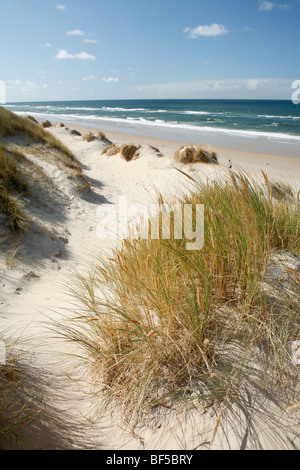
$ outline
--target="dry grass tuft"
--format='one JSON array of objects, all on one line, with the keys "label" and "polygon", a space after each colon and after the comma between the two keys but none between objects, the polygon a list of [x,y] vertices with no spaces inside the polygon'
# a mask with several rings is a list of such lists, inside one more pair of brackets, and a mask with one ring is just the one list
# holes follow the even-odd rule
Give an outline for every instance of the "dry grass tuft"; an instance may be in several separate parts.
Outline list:
[{"label": "dry grass tuft", "polygon": [[150,149],[155,152],[157,157],[162,157],[163,155],[160,150],[156,147],[151,145],[149,145],[149,149]]},{"label": "dry grass tuft", "polygon": [[103,156],[104,155],[107,155],[109,157],[113,156],[119,153],[120,151],[120,147],[116,144],[112,144],[108,146],[102,151]]},{"label": "dry grass tuft", "polygon": [[140,145],[136,145],[132,144],[128,144],[119,145],[115,144],[110,145],[103,150],[102,154],[106,155],[109,157],[119,154],[121,154],[122,158],[126,161],[129,162],[139,157],[139,151],[141,147]]},{"label": "dry grass tuft", "polygon": [[25,410],[25,405],[20,403],[16,403],[15,394],[15,390],[18,386],[16,378],[17,372],[17,366],[12,362],[4,366],[0,366],[0,448],[1,449],[2,445],[15,444],[24,438],[23,434],[27,424],[33,420],[34,414],[30,407],[29,403],[26,404],[27,408]]},{"label": "dry grass tuft", "polygon": [[[71,322],[69,316],[62,334],[82,346],[88,364],[105,400],[120,404],[128,420],[144,410],[158,406],[171,406],[176,402],[204,401],[209,404],[223,401],[227,403],[238,397],[240,385],[251,379],[258,383],[268,391],[281,383],[286,387],[288,352],[287,343],[300,337],[300,300],[287,295],[278,303],[271,300],[261,286],[271,254],[281,251],[300,253],[300,232],[299,203],[295,197],[291,200],[276,200],[266,189],[244,175],[232,172],[228,180],[209,184],[197,183],[193,194],[184,197],[176,203],[190,205],[193,209],[192,223],[195,229],[197,203],[205,206],[205,242],[202,250],[186,251],[186,238],[176,238],[174,224],[169,238],[147,239],[143,235],[143,227],[139,226],[134,236],[123,241],[120,247],[116,248],[109,260],[101,260],[88,278],[81,277],[78,285],[74,286],[73,293],[82,303],[84,311]],[[251,370],[253,351],[259,359]],[[291,366],[288,373],[294,374]]]},{"label": "dry grass tuft", "polygon": [[112,142],[108,139],[104,133],[105,132],[99,131],[98,134],[98,140],[105,144],[109,146],[110,145],[112,145]]},{"label": "dry grass tuft", "polygon": [[38,125],[26,118],[23,118],[0,106],[0,135],[4,138],[6,137],[19,135],[27,139],[29,146],[32,142],[36,143],[40,143],[49,147],[57,150],[63,154],[65,158],[76,163],[79,167],[81,165],[72,152],[50,133],[46,131]]},{"label": "dry grass tuft", "polygon": [[140,145],[128,144],[123,144],[120,148],[120,152],[122,157],[125,161],[129,162],[139,157],[139,151],[141,147]]},{"label": "dry grass tuft", "polygon": [[92,132],[90,132],[84,136],[83,139],[84,141],[89,143],[98,139],[97,138]]},{"label": "dry grass tuft", "polygon": [[20,152],[9,152],[0,140],[0,212],[6,220],[6,225],[13,231],[20,230],[28,230],[29,226],[29,217],[23,209],[20,199],[21,196],[26,194],[28,190],[28,186],[23,174],[19,171],[18,162],[23,158],[25,159]]},{"label": "dry grass tuft", "polygon": [[33,116],[29,115],[27,115],[26,118],[30,120],[36,124],[39,125],[39,123]]},{"label": "dry grass tuft", "polygon": [[209,149],[204,148],[200,146],[191,145],[189,146],[182,146],[174,155],[174,160],[180,163],[187,164],[197,163],[218,164],[218,160],[216,152]]},{"label": "dry grass tuft", "polygon": [[42,128],[30,119],[18,116],[0,106],[0,137],[4,138],[16,136],[22,139],[23,144],[13,145],[5,145],[0,139],[0,213],[5,220],[7,225],[12,231],[20,230],[28,230],[30,226],[29,215],[23,210],[22,198],[29,192],[28,183],[34,179],[30,173],[32,170],[36,173],[31,163],[26,157],[23,152],[31,152],[38,149],[38,156],[43,155],[50,159],[55,158],[58,164],[72,170],[75,179],[80,182],[80,186],[85,191],[89,190],[89,185],[83,173],[82,166],[73,153],[51,134]]}]

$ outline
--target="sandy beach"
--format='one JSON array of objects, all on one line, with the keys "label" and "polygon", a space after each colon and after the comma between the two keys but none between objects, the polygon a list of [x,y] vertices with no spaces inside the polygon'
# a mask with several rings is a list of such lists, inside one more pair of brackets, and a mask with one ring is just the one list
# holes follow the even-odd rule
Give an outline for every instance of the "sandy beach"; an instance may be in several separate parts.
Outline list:
[{"label": "sandy beach", "polygon": [[[42,201],[34,216],[43,218],[46,231],[55,231],[60,241],[56,242],[40,233],[34,234],[27,239],[26,246],[17,264],[11,268],[1,261],[1,328],[11,336],[20,338],[22,354],[33,372],[22,371],[26,386],[26,394],[33,397],[33,402],[42,407],[41,414],[25,429],[29,437],[21,443],[21,448],[30,449],[46,448],[99,449],[154,449],[158,450],[177,449],[253,449],[292,448],[296,444],[291,436],[296,415],[291,413],[287,416],[271,398],[259,395],[247,399],[233,410],[224,409],[225,424],[215,428],[221,412],[214,408],[186,413],[180,409],[171,411],[165,416],[157,415],[154,424],[132,431],[125,428],[116,410],[99,410],[88,378],[79,360],[68,353],[77,353],[76,347],[58,337],[51,327],[54,322],[80,311],[80,307],[68,290],[77,273],[87,273],[99,253],[108,254],[117,240],[101,240],[97,235],[99,220],[98,208],[107,203],[118,207],[120,196],[126,196],[129,204],[152,204],[158,191],[164,194],[177,194],[186,183],[186,177],[175,169],[180,168],[197,180],[222,179],[228,176],[228,158],[232,160],[234,170],[242,169],[252,176],[262,178],[262,171],[275,180],[290,184],[298,192],[300,188],[300,159],[214,146],[220,165],[198,165],[184,166],[174,163],[172,157],[177,148],[187,143],[129,134],[105,132],[107,139],[116,144],[131,142],[142,146],[139,159],[127,163],[118,156],[109,157],[101,154],[105,146],[102,141],[85,142],[82,137],[90,131],[95,134],[95,129],[67,123],[66,128],[54,125],[48,130],[71,150],[83,165],[84,173],[91,185],[92,191],[85,199],[79,197],[64,173],[54,165],[31,156],[55,184],[61,195],[58,214],[58,204],[45,208]],[[74,136],[69,132],[75,129],[83,136]],[[161,156],[152,148],[159,149]]]},{"label": "sandy beach", "polygon": [[[300,178],[299,174],[300,166],[299,155],[296,157],[289,156],[289,145],[286,146],[286,155],[283,147],[280,148],[280,154],[276,154],[266,153],[258,151],[259,147],[259,143],[255,143],[257,151],[248,150],[247,144],[244,144],[243,149],[232,148],[224,146],[219,146],[211,145],[218,155],[219,163],[227,167],[229,158],[231,159],[236,169],[240,168],[247,172],[249,171],[254,175],[261,175],[261,171],[267,172],[270,177],[277,178],[290,184],[291,186],[299,189],[299,184]],[[157,137],[147,137],[142,135],[109,131],[104,130],[105,134],[112,142],[120,144],[131,142],[142,145],[152,145],[160,149],[165,156],[171,158],[174,154],[176,150],[182,146],[196,143],[185,140],[170,140]],[[65,125],[70,128],[78,130],[83,136],[90,132],[95,133],[103,128],[89,127],[71,123]]]}]

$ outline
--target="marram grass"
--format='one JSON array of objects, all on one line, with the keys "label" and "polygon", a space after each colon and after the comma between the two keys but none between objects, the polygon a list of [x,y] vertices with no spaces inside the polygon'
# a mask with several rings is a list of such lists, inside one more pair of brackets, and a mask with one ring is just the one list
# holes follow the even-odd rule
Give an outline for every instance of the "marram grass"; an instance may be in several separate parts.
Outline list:
[{"label": "marram grass", "polygon": [[[22,200],[22,196],[30,194],[30,184],[33,180],[32,169],[32,164],[22,152],[29,146],[30,153],[32,150],[32,144],[39,144],[41,149],[36,150],[38,156],[43,155],[52,159],[54,153],[57,164],[72,170],[72,175],[78,182],[77,187],[79,191],[84,192],[89,191],[90,187],[88,182],[83,172],[81,164],[69,149],[64,146],[61,142],[34,122],[29,119],[18,116],[0,106],[0,216],[5,219],[6,224],[12,231],[23,230],[28,230],[30,227],[30,219],[23,207]],[[15,136],[22,139],[22,146],[15,146],[5,140],[9,138]],[[40,170],[36,165],[34,172],[36,176]]]},{"label": "marram grass", "polygon": [[[234,398],[237,393],[237,384],[246,379],[241,372],[254,348],[272,355],[272,377],[281,371],[281,363],[278,350],[291,339],[297,339],[299,332],[299,304],[288,301],[277,316],[276,308],[268,303],[260,287],[271,254],[279,250],[299,253],[300,245],[299,202],[295,197],[275,198],[267,177],[265,186],[260,185],[243,174],[231,172],[227,182],[195,183],[195,192],[181,199],[180,203],[205,204],[205,240],[203,248],[197,251],[186,251],[185,240],[143,240],[136,235],[123,241],[108,260],[100,260],[88,278],[81,277],[72,292],[83,304],[82,314],[63,326],[63,335],[81,345],[98,388],[105,400],[117,400],[128,418],[141,411],[159,405],[168,405],[192,399],[214,401]],[[240,348],[239,362],[228,359],[228,350]]]}]

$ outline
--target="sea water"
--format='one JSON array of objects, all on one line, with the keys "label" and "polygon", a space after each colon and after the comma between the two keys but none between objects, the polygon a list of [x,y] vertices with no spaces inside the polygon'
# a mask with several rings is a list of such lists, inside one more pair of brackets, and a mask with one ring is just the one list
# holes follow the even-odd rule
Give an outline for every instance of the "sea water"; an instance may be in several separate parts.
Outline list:
[{"label": "sea water", "polygon": [[294,105],[292,101],[276,100],[104,100],[100,101],[70,101],[9,103],[4,106],[17,114],[28,115],[56,122],[62,121],[69,124],[76,123],[103,130],[130,133],[181,141],[241,148],[253,150],[268,151],[276,153],[285,153],[291,156],[300,157],[300,105]]}]

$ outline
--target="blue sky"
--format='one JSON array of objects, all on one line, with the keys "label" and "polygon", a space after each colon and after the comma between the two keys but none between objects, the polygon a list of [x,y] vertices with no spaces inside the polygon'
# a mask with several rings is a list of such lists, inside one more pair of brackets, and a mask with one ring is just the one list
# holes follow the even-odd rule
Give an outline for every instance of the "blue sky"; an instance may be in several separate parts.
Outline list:
[{"label": "blue sky", "polygon": [[300,0],[136,0],[1,0],[0,7],[1,22],[0,37],[0,80],[6,83],[7,101],[35,101],[58,100],[184,98],[250,98],[291,99],[291,82],[300,78],[300,43],[299,39]]}]

